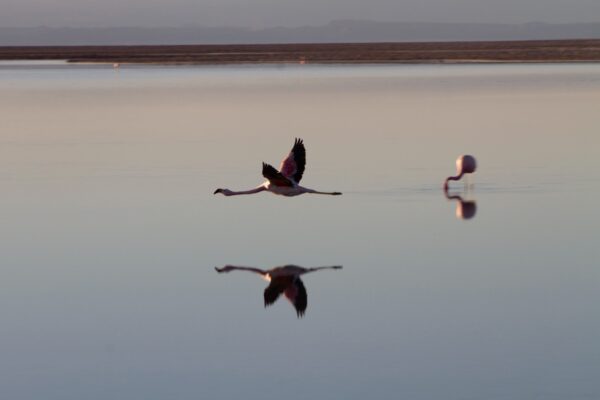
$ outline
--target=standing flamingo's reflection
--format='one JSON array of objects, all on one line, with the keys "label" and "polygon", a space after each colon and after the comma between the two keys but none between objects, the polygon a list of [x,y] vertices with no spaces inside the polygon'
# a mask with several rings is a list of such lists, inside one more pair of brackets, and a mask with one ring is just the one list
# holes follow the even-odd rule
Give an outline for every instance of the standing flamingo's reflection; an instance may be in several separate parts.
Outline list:
[{"label": "standing flamingo's reflection", "polygon": [[253,272],[259,274],[270,283],[264,291],[264,303],[265,307],[272,305],[279,297],[283,293],[286,298],[293,304],[299,318],[303,316],[307,307],[307,293],[300,276],[304,274],[325,269],[341,269],[343,266],[329,266],[306,268],[294,265],[290,265],[280,266],[267,270],[251,267],[227,265],[221,268],[215,267],[217,272],[222,273],[238,270]]},{"label": "standing flamingo's reflection", "polygon": [[444,190],[445,197],[450,200],[457,200],[456,209],[456,218],[465,220],[473,218],[476,214],[477,210],[477,206],[475,200],[464,200],[463,197],[457,194],[449,194],[447,190]]}]

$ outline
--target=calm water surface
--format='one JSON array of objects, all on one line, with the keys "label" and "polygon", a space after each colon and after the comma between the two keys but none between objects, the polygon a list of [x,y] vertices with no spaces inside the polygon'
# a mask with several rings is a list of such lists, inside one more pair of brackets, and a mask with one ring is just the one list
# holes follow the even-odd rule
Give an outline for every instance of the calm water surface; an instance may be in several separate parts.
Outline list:
[{"label": "calm water surface", "polygon": [[[0,64],[0,320],[0,386],[6,399],[340,399],[600,399],[600,211],[600,65],[361,66],[124,67],[117,71],[105,66],[25,63]],[[214,188],[249,189],[262,182],[261,161],[277,165],[297,136],[305,139],[308,164],[302,183],[315,189],[345,192],[341,197],[309,196],[282,198],[267,193],[229,198],[212,195]],[[213,268],[230,264],[268,269],[288,264],[306,267],[343,265],[343,269],[320,271],[302,276],[308,300],[303,319],[284,296],[265,309],[262,292],[269,283],[246,271],[218,274]],[[463,184],[454,184],[450,200],[441,191],[443,179],[454,172],[455,157],[462,153],[473,153],[480,162],[473,189],[464,194]],[[457,195],[470,202],[462,208],[475,216],[467,220],[457,218]]]}]

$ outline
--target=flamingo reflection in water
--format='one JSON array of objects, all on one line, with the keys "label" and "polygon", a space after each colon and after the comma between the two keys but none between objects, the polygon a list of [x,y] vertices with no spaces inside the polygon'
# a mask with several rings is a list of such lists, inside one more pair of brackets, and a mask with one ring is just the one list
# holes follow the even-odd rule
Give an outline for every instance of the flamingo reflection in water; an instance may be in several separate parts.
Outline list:
[{"label": "flamingo reflection in water", "polygon": [[253,267],[227,265],[221,268],[215,267],[215,270],[219,273],[224,273],[236,270],[248,271],[259,274],[270,283],[264,291],[264,303],[265,307],[272,305],[279,297],[283,293],[286,298],[290,301],[296,310],[299,319],[303,316],[307,307],[307,293],[300,276],[304,274],[326,269],[341,269],[343,266],[327,266],[307,268],[294,265],[288,265],[275,267],[269,270],[265,270]]},{"label": "flamingo reflection in water", "polygon": [[475,200],[464,200],[462,196],[457,194],[451,194],[446,190],[444,190],[445,197],[449,200],[457,200],[456,209],[456,217],[459,219],[467,220],[475,217],[477,210],[477,205]]}]

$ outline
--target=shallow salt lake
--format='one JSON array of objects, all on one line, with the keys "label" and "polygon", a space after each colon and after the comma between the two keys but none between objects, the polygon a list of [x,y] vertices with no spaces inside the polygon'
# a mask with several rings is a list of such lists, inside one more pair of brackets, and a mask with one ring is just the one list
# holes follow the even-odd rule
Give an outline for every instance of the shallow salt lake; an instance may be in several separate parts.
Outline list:
[{"label": "shallow salt lake", "polygon": [[[0,353],[0,385],[4,397],[12,399],[286,399],[595,399],[600,397],[600,240],[600,64],[341,66],[256,66],[184,67],[80,65],[0,62]],[[261,161],[277,166],[298,136],[305,140],[308,164],[301,184],[319,190],[344,192],[338,197],[310,195],[287,199],[267,193],[226,198],[212,193],[218,187],[244,191],[261,183]],[[213,268],[230,264],[268,269],[289,263],[305,267],[342,265],[344,269],[313,272],[302,277],[309,300],[302,319],[283,295],[271,307],[263,307],[263,291],[269,283],[243,270],[219,275]],[[443,179],[454,174],[457,155],[474,154],[479,162],[471,190],[453,182],[449,200],[442,191]]]}]

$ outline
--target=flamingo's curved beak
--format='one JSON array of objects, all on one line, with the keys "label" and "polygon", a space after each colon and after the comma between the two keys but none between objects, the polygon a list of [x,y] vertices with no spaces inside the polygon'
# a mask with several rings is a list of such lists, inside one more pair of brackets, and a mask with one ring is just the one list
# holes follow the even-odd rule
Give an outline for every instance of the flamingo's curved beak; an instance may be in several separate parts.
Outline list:
[{"label": "flamingo's curved beak", "polygon": [[221,193],[222,189],[216,189],[213,194]]}]

